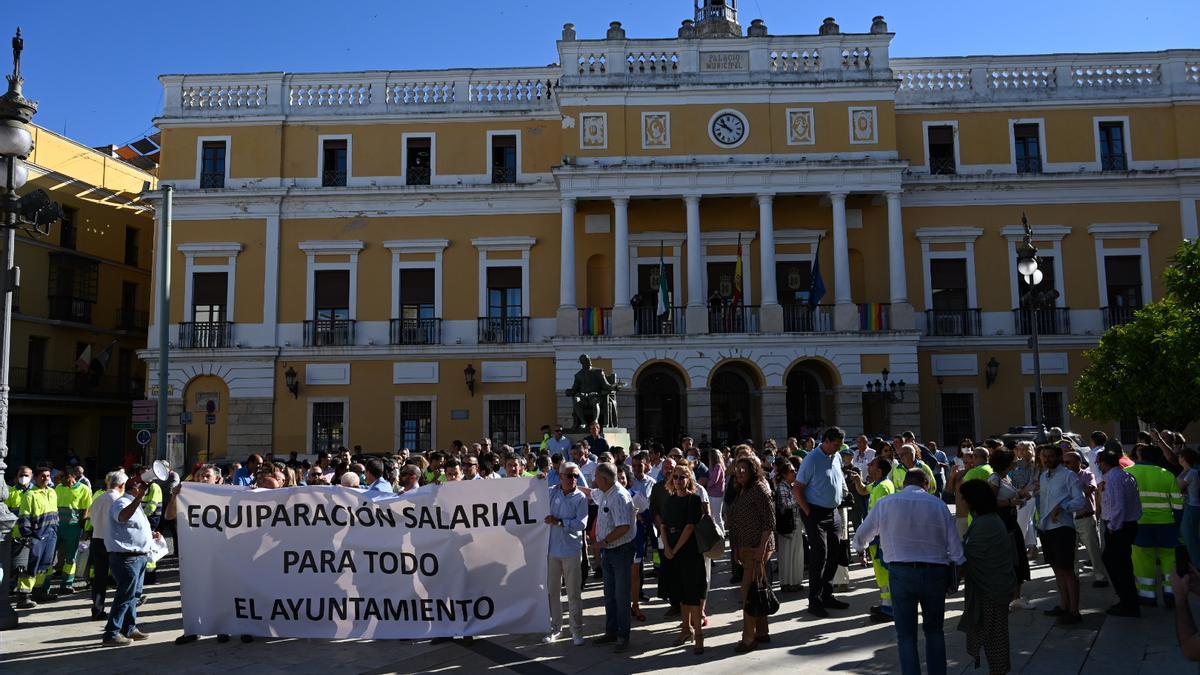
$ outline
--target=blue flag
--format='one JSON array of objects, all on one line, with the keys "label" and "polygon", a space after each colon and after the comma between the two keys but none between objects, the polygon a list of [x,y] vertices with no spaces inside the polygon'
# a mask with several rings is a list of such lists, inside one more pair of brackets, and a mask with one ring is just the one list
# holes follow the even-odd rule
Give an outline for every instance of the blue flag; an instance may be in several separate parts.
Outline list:
[{"label": "blue flag", "polygon": [[821,240],[823,237],[818,239],[816,250],[813,260],[810,283],[808,303],[810,307],[816,307],[826,294],[826,287],[820,269],[820,256]]}]

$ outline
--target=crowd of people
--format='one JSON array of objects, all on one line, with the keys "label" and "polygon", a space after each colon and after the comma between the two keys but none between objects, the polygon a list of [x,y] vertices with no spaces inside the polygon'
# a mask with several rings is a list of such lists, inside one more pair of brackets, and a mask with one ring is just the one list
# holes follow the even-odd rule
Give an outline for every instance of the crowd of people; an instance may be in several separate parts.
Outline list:
[{"label": "crowd of people", "polygon": [[[968,656],[997,674],[1010,671],[1009,613],[1035,609],[1022,590],[1038,553],[1054,573],[1056,598],[1041,610],[1065,626],[1081,623],[1080,574],[1085,568],[1094,588],[1112,587],[1115,599],[1107,614],[1131,618],[1160,603],[1177,611],[1184,654],[1200,655],[1200,639],[1184,597],[1200,578],[1189,561],[1200,560],[1200,456],[1179,433],[1143,432],[1128,456],[1120,444],[1095,431],[1086,445],[1052,428],[1043,443],[965,440],[949,453],[907,431],[890,439],[861,436],[851,441],[835,426],[814,437],[719,447],[684,437],[678,445],[651,443],[612,448],[597,424],[574,441],[560,428],[544,427],[542,441],[521,448],[455,441],[447,451],[368,454],[343,447],[308,460],[253,454],[243,463],[198,465],[185,480],[269,489],[322,484],[398,495],[449,482],[523,477],[545,482],[549,493],[548,600],[552,625],[544,643],[566,639],[585,645],[582,593],[589,576],[603,581],[605,631],[591,642],[626,652],[636,624],[646,621],[647,578],[680,626],[673,644],[703,655],[714,561],[729,557],[732,584],[740,587],[742,634],[735,651],[746,653],[771,642],[772,588],[807,598],[806,614],[822,619],[851,607],[836,594],[848,589],[850,565],[865,564],[873,570],[880,600],[868,610],[871,621],[894,622],[903,673],[945,673],[947,659],[943,627],[946,598],[964,587],[964,611],[957,628],[966,633]],[[89,584],[93,620],[106,620],[103,644],[122,645],[147,638],[137,625],[137,612],[171,533],[180,478],[174,471],[114,468],[94,487],[77,463],[62,469],[20,466],[6,503],[18,517],[12,566],[18,609],[28,610]],[[923,661],[917,651],[918,615],[927,641]],[[175,642],[186,644],[198,636],[182,635]]]}]

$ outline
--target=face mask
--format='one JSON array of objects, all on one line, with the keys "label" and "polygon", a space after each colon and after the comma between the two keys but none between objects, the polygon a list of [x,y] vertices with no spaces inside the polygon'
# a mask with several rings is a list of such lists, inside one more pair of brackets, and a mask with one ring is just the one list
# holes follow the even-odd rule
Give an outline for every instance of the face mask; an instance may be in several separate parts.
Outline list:
[{"label": "face mask", "polygon": [[27,486],[31,483],[32,477],[30,476],[18,476],[18,484],[22,486]]}]

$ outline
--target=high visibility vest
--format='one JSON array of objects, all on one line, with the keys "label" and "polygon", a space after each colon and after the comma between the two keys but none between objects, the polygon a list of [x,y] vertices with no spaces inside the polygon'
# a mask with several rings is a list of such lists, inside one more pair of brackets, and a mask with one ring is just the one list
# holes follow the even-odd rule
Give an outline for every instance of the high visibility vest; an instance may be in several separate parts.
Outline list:
[{"label": "high visibility vest", "polygon": [[[901,463],[897,462],[896,468],[894,468],[890,477],[895,492],[903,488],[905,478],[909,470]],[[928,479],[927,493],[931,494],[936,494],[936,480],[930,467],[920,460],[916,460],[914,468],[919,468],[925,473]]]},{"label": "high visibility vest", "polygon": [[896,491],[895,486],[892,480],[885,478],[872,486],[869,497],[868,508],[872,510],[880,500],[895,493]]},{"label": "high visibility vest", "polygon": [[1139,463],[1124,469],[1134,476],[1138,486],[1140,500],[1143,512],[1138,525],[1159,525],[1176,523],[1176,514],[1182,514],[1184,502],[1183,497],[1175,476],[1165,469],[1155,465]]},{"label": "high visibility vest", "polygon": [[82,522],[84,513],[90,504],[92,498],[90,490],[81,483],[77,482],[74,487],[69,487],[65,484],[61,484],[55,487],[60,524],[69,525],[78,525]]},{"label": "high visibility vest", "polygon": [[21,500],[26,490],[19,485],[14,485],[9,487],[9,494],[5,501],[5,505],[12,511],[14,515],[18,515]]},{"label": "high visibility vest", "polygon": [[59,518],[56,492],[52,489],[35,487],[23,492],[19,506],[19,516],[17,522],[17,526],[22,536],[40,539],[58,526]]},{"label": "high visibility vest", "polygon": [[152,519],[156,517],[161,517],[163,506],[163,495],[161,487],[156,483],[150,483],[142,499],[142,508],[148,519]]}]

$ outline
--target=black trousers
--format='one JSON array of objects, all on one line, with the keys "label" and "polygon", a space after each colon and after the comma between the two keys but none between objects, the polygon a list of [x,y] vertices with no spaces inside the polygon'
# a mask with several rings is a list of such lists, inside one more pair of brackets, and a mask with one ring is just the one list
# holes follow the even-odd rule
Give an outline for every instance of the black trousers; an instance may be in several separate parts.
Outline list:
[{"label": "black trousers", "polygon": [[94,611],[103,611],[105,607],[105,597],[110,578],[108,555],[104,540],[100,538],[92,538],[90,542],[89,559],[93,573],[91,584],[91,594]]},{"label": "black trousers", "polygon": [[809,603],[821,604],[823,598],[831,596],[833,591],[832,582],[838,568],[839,540],[834,527],[833,509],[810,505],[810,513],[803,520],[811,551],[809,574]]},{"label": "black trousers", "polygon": [[1138,607],[1138,598],[1132,561],[1132,546],[1137,536],[1137,521],[1128,521],[1118,530],[1107,530],[1101,558],[1119,600],[1119,604],[1125,607],[1134,608]]}]

